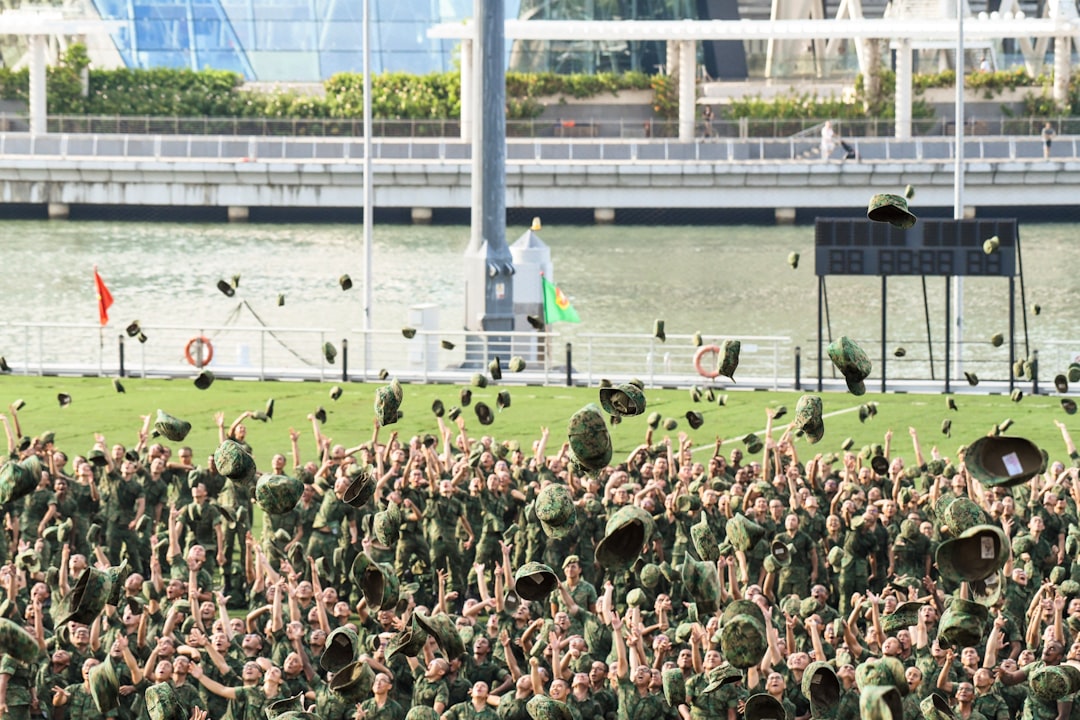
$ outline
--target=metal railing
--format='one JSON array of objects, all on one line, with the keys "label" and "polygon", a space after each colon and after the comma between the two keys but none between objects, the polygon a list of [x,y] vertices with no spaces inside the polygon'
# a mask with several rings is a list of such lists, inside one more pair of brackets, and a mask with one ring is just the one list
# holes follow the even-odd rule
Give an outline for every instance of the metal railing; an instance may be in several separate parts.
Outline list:
[{"label": "metal railing", "polygon": [[[49,115],[46,121],[49,133],[140,135],[163,135],[358,138],[363,137],[363,124],[361,119],[289,118],[195,117]],[[663,119],[620,119],[577,117],[561,119],[507,120],[507,138],[579,140],[612,139],[661,140],[679,137],[679,121]],[[813,131],[830,119],[839,137],[890,137],[895,135],[895,120],[888,118],[845,119],[826,118],[713,119],[707,138],[703,121],[697,120],[695,134],[703,139],[785,138]],[[1048,120],[1058,135],[1080,134],[1080,117],[1061,116],[1018,118],[1002,116],[982,118],[970,116],[965,123],[967,135],[1036,136]],[[373,136],[384,138],[461,138],[461,122],[457,119],[429,120],[373,120]],[[912,125],[913,135],[926,137],[955,135],[951,119],[933,118],[915,118]],[[19,132],[28,130],[29,120],[27,113],[0,113],[0,131]]]},{"label": "metal railing", "polygon": [[[349,138],[190,136],[90,134],[53,134],[34,136],[27,133],[0,133],[0,156],[37,158],[147,160],[168,162],[191,161],[309,163],[357,162],[363,158],[363,141]],[[821,160],[818,138],[795,138],[700,141],[684,143],[676,140],[580,140],[511,139],[507,144],[508,164],[541,162],[636,163],[710,163]],[[855,150],[859,162],[951,161],[955,153],[955,140],[950,137],[882,138],[846,136],[846,140]],[[420,138],[381,138],[372,142],[374,161],[387,163],[420,162],[469,163],[472,144],[456,139]],[[965,157],[972,161],[1043,160],[1043,143],[1039,137],[993,136],[972,136],[965,139]],[[1054,140],[1052,159],[1064,160],[1080,158],[1079,135],[1057,135]],[[844,154],[837,148],[831,159],[838,162]]]},{"label": "metal railing", "polygon": [[[0,322],[0,347],[14,374],[31,375],[74,374],[107,377],[194,377],[199,369],[184,357],[190,343],[197,338],[207,338],[212,356],[207,367],[220,378],[375,381],[385,369],[390,375],[414,382],[466,383],[474,373],[486,371],[488,359],[498,354],[505,364],[515,354],[527,360],[523,373],[504,372],[503,384],[596,385],[602,377],[619,382],[636,376],[651,386],[686,387],[711,382],[695,370],[693,336],[669,336],[664,344],[649,335],[582,333],[570,336],[555,332],[480,332],[420,330],[409,340],[396,330],[350,331],[343,337],[331,329],[225,325],[219,326],[141,325],[148,341],[141,343],[114,328],[103,329],[94,324]],[[741,335],[742,349],[737,387],[777,389],[794,385],[794,355],[789,337]],[[326,361],[325,342],[335,347],[334,363]],[[705,344],[718,344],[720,337],[705,337]],[[72,346],[85,350],[73,355]],[[726,378],[718,378],[717,383],[729,384]]]}]

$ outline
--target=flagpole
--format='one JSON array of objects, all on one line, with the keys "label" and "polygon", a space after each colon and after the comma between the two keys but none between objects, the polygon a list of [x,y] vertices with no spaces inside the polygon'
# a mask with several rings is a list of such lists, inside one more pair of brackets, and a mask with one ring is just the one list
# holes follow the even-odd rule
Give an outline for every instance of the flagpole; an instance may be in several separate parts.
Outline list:
[{"label": "flagpole", "polygon": [[[99,320],[99,377],[104,375],[103,363],[104,343],[103,327],[100,323],[100,317]],[[99,310],[99,315],[102,300],[98,286],[98,269],[95,263],[93,267],[95,283],[95,293],[98,298]]]}]

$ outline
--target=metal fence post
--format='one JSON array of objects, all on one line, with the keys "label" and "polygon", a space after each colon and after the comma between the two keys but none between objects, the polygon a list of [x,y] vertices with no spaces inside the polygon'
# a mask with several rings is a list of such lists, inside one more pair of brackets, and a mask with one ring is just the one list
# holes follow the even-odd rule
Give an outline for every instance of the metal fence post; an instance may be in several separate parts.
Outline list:
[{"label": "metal fence post", "polygon": [[796,346],[794,350],[794,390],[801,390],[801,346]]},{"label": "metal fence post", "polygon": [[342,382],[348,382],[348,339],[343,337],[342,344]]},{"label": "metal fence post", "polygon": [[1032,386],[1031,395],[1038,395],[1039,393],[1038,373],[1039,357],[1039,352],[1037,349],[1032,351],[1031,374]]},{"label": "metal fence post", "polygon": [[566,383],[567,387],[572,386],[572,343],[566,342]]},{"label": "metal fence post", "polygon": [[125,352],[124,335],[119,333],[118,338],[119,368],[118,377],[125,377]]}]

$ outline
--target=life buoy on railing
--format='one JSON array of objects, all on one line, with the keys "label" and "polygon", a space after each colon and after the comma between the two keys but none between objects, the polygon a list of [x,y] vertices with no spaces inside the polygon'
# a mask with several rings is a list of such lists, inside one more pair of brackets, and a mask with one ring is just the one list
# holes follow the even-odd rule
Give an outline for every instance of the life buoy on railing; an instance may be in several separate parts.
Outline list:
[{"label": "life buoy on railing", "polygon": [[[695,368],[699,374],[706,378],[712,379],[719,376],[719,370],[717,366],[717,362],[720,352],[720,348],[715,345],[702,345],[695,353],[693,361]],[[704,365],[705,356],[713,356],[708,366]]]},{"label": "life buoy on railing", "polygon": [[[213,358],[214,353],[212,345],[208,337],[202,336],[198,336],[188,341],[184,352],[185,358],[189,364],[200,368],[210,364]],[[201,365],[198,357],[201,356]]]}]

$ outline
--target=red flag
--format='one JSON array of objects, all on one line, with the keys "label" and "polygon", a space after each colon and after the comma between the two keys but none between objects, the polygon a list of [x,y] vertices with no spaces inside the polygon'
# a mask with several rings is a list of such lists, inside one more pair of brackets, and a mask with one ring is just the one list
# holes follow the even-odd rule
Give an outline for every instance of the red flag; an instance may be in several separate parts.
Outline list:
[{"label": "red flag", "polygon": [[98,303],[100,324],[103,326],[108,323],[108,309],[113,303],[113,299],[111,294],[97,270],[95,265],[94,272],[94,279]]}]

